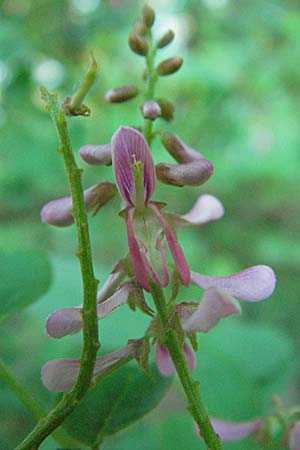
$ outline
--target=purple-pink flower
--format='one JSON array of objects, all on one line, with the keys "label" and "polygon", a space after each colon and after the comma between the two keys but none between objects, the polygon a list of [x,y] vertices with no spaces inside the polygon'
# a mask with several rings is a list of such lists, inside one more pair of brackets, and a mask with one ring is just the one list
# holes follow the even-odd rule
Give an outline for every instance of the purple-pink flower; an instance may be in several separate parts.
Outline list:
[{"label": "purple-pink flower", "polygon": [[114,135],[111,144],[113,169],[118,190],[126,203],[126,207],[123,213],[126,223],[129,249],[133,272],[141,286],[146,290],[150,291],[149,278],[161,286],[168,286],[169,276],[166,259],[166,245],[168,244],[174,261],[184,285],[188,286],[190,279],[190,270],[174,232],[161,212],[161,205],[150,200],[155,188],[155,170],[153,160],[147,143],[141,133],[129,127],[120,127]]}]

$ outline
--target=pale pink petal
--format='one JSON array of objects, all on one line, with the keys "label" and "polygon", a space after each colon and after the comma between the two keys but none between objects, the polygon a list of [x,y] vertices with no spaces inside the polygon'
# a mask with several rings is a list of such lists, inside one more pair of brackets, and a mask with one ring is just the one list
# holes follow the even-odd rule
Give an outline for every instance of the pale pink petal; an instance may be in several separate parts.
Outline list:
[{"label": "pale pink petal", "polygon": [[67,197],[60,198],[52,201],[44,205],[41,211],[41,220],[45,223],[52,225],[64,227],[70,225],[75,222],[74,221],[71,211],[72,209],[72,202],[71,197],[67,196]]},{"label": "pale pink petal", "polygon": [[48,317],[46,324],[46,332],[48,336],[58,339],[63,337],[67,335],[71,335],[76,333],[80,331],[82,327],[81,307],[74,308],[66,308],[55,311],[51,313]]},{"label": "pale pink petal", "polygon": [[87,145],[82,146],[79,150],[79,154],[82,159],[87,163],[91,165],[109,165],[112,163],[111,148],[111,144],[97,145]]},{"label": "pale pink petal", "polygon": [[[73,308],[67,308],[55,311],[49,315],[46,325],[46,332],[48,336],[59,339],[67,335],[75,334],[81,330],[82,326],[81,306]],[[124,283],[124,285],[117,290],[112,296],[97,305],[97,312],[98,320],[108,315],[116,309],[127,302],[130,291],[130,283]]]},{"label": "pale pink petal", "polygon": [[[42,368],[41,373],[41,378],[44,385],[48,390],[56,392],[67,392],[71,390],[75,384],[79,371],[80,363],[80,359],[56,359],[48,361]],[[96,360],[94,371],[94,376],[100,375],[122,360],[129,358],[132,354],[132,345],[129,344],[124,347],[114,352],[98,358]]]},{"label": "pale pink petal", "polygon": [[124,283],[113,295],[106,300],[100,303],[98,303],[97,308],[97,313],[98,319],[100,319],[108,315],[116,309],[127,302],[128,297],[131,290],[131,283]]},{"label": "pale pink petal", "polygon": [[111,139],[113,168],[116,182],[121,195],[129,205],[134,206],[136,198],[135,191],[135,186],[133,170],[132,166],[135,160],[143,163],[144,189],[144,198],[146,205],[154,191],[155,185],[155,172],[152,157],[147,143],[141,133],[134,129],[129,127],[120,127]]},{"label": "pale pink petal", "polygon": [[[48,203],[41,209],[41,217],[42,221],[48,224],[64,227],[74,223],[74,219],[72,213],[72,200],[70,196],[59,198]],[[116,194],[116,188],[113,183],[103,182],[89,188],[84,191],[84,201],[87,212],[95,208],[98,209],[110,200]]]},{"label": "pale pink petal", "polygon": [[160,163],[156,165],[156,175],[158,180],[166,184],[177,186],[183,186],[187,185],[192,186],[198,186],[206,182],[211,176],[213,172],[213,166],[210,160],[203,158],[192,162],[179,164],[167,163]]},{"label": "pale pink petal", "polygon": [[166,347],[158,340],[156,343],[156,350],[155,354],[156,364],[159,371],[162,376],[168,377],[174,374],[175,372],[175,368],[172,360]]},{"label": "pale pink petal", "polygon": [[222,442],[237,441],[241,440],[249,435],[256,432],[260,429],[262,425],[262,421],[259,419],[253,420],[246,422],[237,423],[231,422],[227,422],[216,419],[211,419],[212,425],[215,431],[220,437]]},{"label": "pale pink petal", "polygon": [[98,291],[97,294],[97,302],[100,303],[102,302],[111,296],[115,291],[125,276],[125,274],[124,269],[123,271],[121,267],[116,267],[116,269],[110,274],[105,282]]},{"label": "pale pink petal", "polygon": [[191,282],[205,289],[212,287],[226,289],[228,293],[237,298],[248,301],[260,301],[265,299],[273,293],[276,282],[276,278],[274,272],[269,266],[261,265],[257,265],[225,277],[214,277],[198,274],[200,273],[191,272]]},{"label": "pale pink petal", "polygon": [[[189,318],[182,319],[179,314],[184,331],[189,332],[208,332],[220,319],[233,314],[240,314],[241,311],[238,302],[224,290],[214,288],[210,288],[205,291],[200,303],[196,309],[192,313]],[[187,307],[191,309],[188,304]]]},{"label": "pale pink petal", "polygon": [[194,225],[200,225],[221,218],[224,214],[224,208],[221,202],[215,197],[209,194],[202,194],[198,199],[192,209],[186,214],[180,217],[189,224]]},{"label": "pale pink petal", "polygon": [[300,421],[297,421],[291,428],[289,434],[289,450],[299,450],[300,448]]},{"label": "pale pink petal", "polygon": [[196,362],[194,353],[190,346],[185,342],[184,341],[183,348],[184,353],[190,372],[193,373],[194,371],[196,366]]},{"label": "pale pink petal", "polygon": [[42,368],[41,371],[41,376],[42,382],[47,389],[51,391],[58,392],[67,392],[72,389],[76,381],[79,371],[80,364],[80,360],[76,359],[56,359],[48,361]]},{"label": "pale pink petal", "polygon": [[149,292],[150,291],[150,287],[147,272],[142,255],[141,254],[139,246],[134,233],[133,224],[133,219],[134,209],[129,209],[127,215],[126,222],[127,230],[128,244],[130,255],[131,262],[134,274],[136,276],[137,280],[142,287]]},{"label": "pale pink petal", "polygon": [[190,280],[190,270],[182,250],[174,233],[171,229],[169,224],[160,212],[157,206],[153,202],[148,206],[150,206],[156,214],[162,225],[164,230],[169,247],[175,264],[184,285],[188,287]]},{"label": "pale pink petal", "polygon": [[177,162],[181,163],[185,163],[192,162],[204,158],[204,156],[198,151],[190,147],[183,142],[179,137],[172,133],[168,132],[164,132],[162,135],[162,142],[164,146]]}]

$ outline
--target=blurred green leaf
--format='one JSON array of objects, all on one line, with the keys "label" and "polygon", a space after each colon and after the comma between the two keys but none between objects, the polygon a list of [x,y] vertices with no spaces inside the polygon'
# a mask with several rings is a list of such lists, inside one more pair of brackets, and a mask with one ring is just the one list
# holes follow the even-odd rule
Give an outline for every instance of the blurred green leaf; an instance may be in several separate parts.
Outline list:
[{"label": "blurred green leaf", "polygon": [[51,271],[49,262],[45,255],[37,251],[16,251],[12,252],[0,252],[0,319],[15,311],[25,307],[39,299],[48,289],[51,281]]},{"label": "blurred green leaf", "polygon": [[64,423],[63,427],[74,437],[78,440],[89,445],[94,445],[105,437],[113,434],[120,430],[125,428],[139,419],[154,408],[162,399],[168,390],[172,382],[172,378],[164,378],[159,375],[154,365],[150,368],[154,378],[150,378],[138,368],[130,366],[126,366],[120,369],[111,376],[100,383],[86,395],[79,407],[72,413]]}]

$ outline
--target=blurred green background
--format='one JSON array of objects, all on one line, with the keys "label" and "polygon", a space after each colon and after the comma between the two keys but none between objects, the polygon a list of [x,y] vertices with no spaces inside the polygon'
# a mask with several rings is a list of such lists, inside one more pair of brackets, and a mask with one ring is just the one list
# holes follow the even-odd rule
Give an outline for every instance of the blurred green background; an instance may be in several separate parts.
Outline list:
[{"label": "blurred green background", "polygon": [[[242,304],[242,318],[228,318],[206,336],[200,336],[196,377],[200,380],[204,398],[211,414],[227,420],[244,420],[270,412],[272,394],[281,395],[287,407],[300,401],[299,354],[300,229],[299,148],[300,143],[299,72],[300,10],[297,0],[156,0],[151,3],[157,12],[156,31],[159,36],[170,27],[177,33],[174,43],[160,52],[158,60],[177,54],[184,57],[184,65],[176,75],[162,79],[158,85],[157,96],[169,98],[176,106],[175,121],[158,124],[175,133],[214,162],[215,174],[207,184],[198,188],[180,188],[158,185],[154,198],[167,202],[169,210],[183,213],[189,210],[200,193],[209,192],[222,200],[227,214],[220,221],[180,232],[179,238],[193,270],[212,275],[225,275],[254,264],[264,263],[273,266],[278,278],[277,288],[271,299],[259,304]],[[103,180],[113,181],[111,168],[88,167],[77,156],[77,148],[86,143],[107,143],[119,124],[139,125],[141,97],[120,105],[104,104],[103,95],[110,88],[135,83],[142,87],[143,58],[132,54],[127,45],[127,37],[133,22],[139,15],[143,2],[127,0],[0,0],[0,123],[1,167],[0,247],[3,252],[38,249],[47,252],[52,268],[51,288],[37,303],[0,322],[1,358],[49,409],[56,397],[44,389],[39,379],[40,366],[49,359],[59,357],[79,357],[81,336],[55,341],[45,337],[44,325],[47,315],[55,309],[81,303],[81,282],[75,253],[76,239],[74,228],[56,229],[40,223],[39,211],[46,201],[68,194],[68,187],[62,163],[58,154],[56,133],[39,97],[39,85],[44,85],[59,94],[61,100],[74,91],[87,67],[89,51],[93,51],[100,67],[99,78],[87,101],[92,110],[92,117],[69,120],[70,131],[77,159],[84,172],[84,187]],[[195,436],[180,387],[175,383],[160,406],[141,421],[106,441],[105,450],[193,450],[202,446]],[[114,262],[126,253],[125,223],[116,215],[120,208],[120,198],[115,198],[90,221],[96,274],[103,283]],[[26,435],[35,423],[26,410],[0,380],[0,449],[10,450]],[[125,307],[101,323],[101,338],[104,348],[112,349],[125,344],[128,338],[140,337],[149,320],[139,312],[132,313]],[[251,440],[223,446],[231,450],[253,450],[258,447]],[[199,300],[202,294],[199,289],[181,290],[180,300]],[[170,160],[157,139],[152,147],[156,161]],[[21,279],[12,262],[7,271],[12,279]],[[47,450],[58,448],[49,438],[40,448]]]}]

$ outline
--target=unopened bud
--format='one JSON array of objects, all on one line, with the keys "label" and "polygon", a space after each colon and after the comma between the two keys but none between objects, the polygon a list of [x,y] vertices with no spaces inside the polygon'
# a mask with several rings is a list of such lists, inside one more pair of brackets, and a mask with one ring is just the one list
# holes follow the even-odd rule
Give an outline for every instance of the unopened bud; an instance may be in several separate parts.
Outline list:
[{"label": "unopened bud", "polygon": [[174,40],[175,34],[172,30],[168,30],[157,42],[157,48],[162,48],[166,46]]},{"label": "unopened bud", "polygon": [[173,157],[177,162],[182,163],[187,163],[199,160],[204,158],[202,154],[196,150],[188,146],[180,139],[174,134],[169,132],[164,132],[161,139],[163,144],[166,149]]},{"label": "unopened bud", "polygon": [[184,164],[179,164],[161,163],[156,166],[156,174],[158,179],[163,183],[172,185],[177,186],[182,186],[186,185],[195,186],[201,185],[209,179],[213,172],[213,166],[210,160],[203,158],[200,160]]},{"label": "unopened bud", "polygon": [[135,33],[141,36],[143,36],[147,34],[148,33],[148,29],[147,27],[141,19],[137,19],[134,24],[134,29]]},{"label": "unopened bud", "polygon": [[138,94],[138,88],[132,85],[126,85],[121,87],[117,88],[110,89],[105,95],[104,100],[109,103],[120,103],[129,100],[133,98]]},{"label": "unopened bud", "polygon": [[165,60],[160,63],[157,67],[157,72],[160,76],[164,76],[172,74],[178,71],[183,63],[183,58],[179,57],[172,57],[170,58]]},{"label": "unopened bud", "polygon": [[175,107],[169,100],[163,99],[157,99],[157,103],[158,103],[161,109],[161,117],[167,121],[169,121],[173,120],[174,117]]},{"label": "unopened bud", "polygon": [[[75,222],[72,213],[72,198],[69,196],[54,200],[48,203],[42,208],[41,215],[42,221],[48,224],[62,227],[70,225]],[[84,202],[87,211],[96,210],[96,211],[103,206],[116,194],[117,190],[114,184],[108,182],[104,182],[93,186],[84,191]]]},{"label": "unopened bud", "polygon": [[142,16],[144,24],[149,28],[151,28],[155,20],[155,12],[153,8],[150,5],[146,4],[145,4],[142,11]]},{"label": "unopened bud", "polygon": [[97,145],[90,145],[88,144],[83,146],[79,150],[79,154],[82,159],[87,163],[91,165],[112,165],[111,144]]},{"label": "unopened bud", "polygon": [[154,120],[161,115],[161,109],[160,105],[156,102],[152,100],[150,100],[145,102],[144,102],[142,106],[141,107],[141,111],[144,118],[147,119]]},{"label": "unopened bud", "polygon": [[130,33],[129,36],[128,42],[130,47],[132,51],[139,55],[144,56],[148,53],[148,49],[149,47],[147,41],[136,33]]}]

